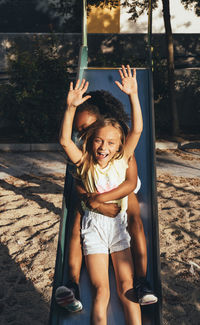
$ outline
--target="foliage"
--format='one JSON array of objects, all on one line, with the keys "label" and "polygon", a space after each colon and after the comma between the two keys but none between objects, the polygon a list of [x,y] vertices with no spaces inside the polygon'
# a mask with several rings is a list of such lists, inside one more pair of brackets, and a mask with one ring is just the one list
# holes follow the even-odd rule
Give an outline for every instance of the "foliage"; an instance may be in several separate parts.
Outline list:
[{"label": "foliage", "polygon": [[200,16],[200,1],[198,0],[181,0],[181,3],[184,5],[185,9],[189,9],[194,10],[195,14],[198,16]]},{"label": "foliage", "polygon": [[[178,111],[176,102],[175,89],[174,61],[174,54],[173,39],[171,26],[170,15],[170,9],[169,0],[162,0],[163,8],[163,16],[164,20],[165,30],[167,49],[167,59],[168,81],[168,105],[171,110],[171,128],[170,132],[173,136],[177,136],[180,131],[180,127]],[[147,10],[149,5],[149,1],[147,0],[139,1],[135,0],[127,1],[124,1],[124,5],[129,6],[129,13],[131,13],[130,19],[136,21],[139,16],[146,10]],[[181,3],[185,5],[185,8],[194,7],[197,14],[199,13],[199,5],[200,7],[199,1],[195,0],[191,1],[187,0],[181,0]],[[152,0],[152,8],[157,7],[157,0]]]},{"label": "foliage", "polygon": [[[48,32],[51,30],[58,32],[81,32],[82,12],[82,5],[83,1],[77,0],[21,0],[0,0],[0,32]],[[149,0],[121,0],[121,2],[119,0],[87,0],[89,14],[91,5],[97,7],[103,8],[106,7],[111,9],[116,7],[120,4],[129,9],[129,13],[131,14],[130,19],[135,21],[143,13],[148,10]],[[186,9],[192,9],[199,17],[200,13],[200,4],[199,0],[180,0]],[[152,6],[154,10],[158,5],[158,0],[152,0]]]},{"label": "foliage", "polygon": [[[132,20],[136,21],[138,17],[148,10],[149,6],[149,0],[125,0],[120,4],[123,6],[129,8],[129,13],[131,13],[130,21],[131,20]],[[200,17],[200,1],[198,0],[180,0],[183,5],[184,5],[185,9],[189,9],[194,10],[195,14]],[[109,1],[102,1],[102,3],[108,3],[109,7],[114,7],[114,3],[117,1],[107,0]],[[152,9],[156,9],[158,6],[158,0],[152,0]],[[96,2],[96,6],[100,6],[101,1],[91,1],[92,2]],[[91,2],[89,1],[88,1],[89,4]]]},{"label": "foliage", "polygon": [[63,113],[68,82],[66,62],[58,55],[55,44],[47,50],[35,45],[32,51],[23,51],[15,45],[11,47],[9,55],[9,70],[10,80],[9,84],[0,86],[0,105],[2,108],[2,115],[13,121],[20,131],[21,136],[21,140],[31,142],[44,142],[58,139],[58,135],[61,117]]},{"label": "foliage", "polygon": [[3,32],[16,32],[14,33],[21,32],[49,32],[49,25],[52,23],[58,27],[58,17],[56,17],[50,9],[48,4],[48,0],[45,0],[46,6],[42,6],[42,0],[34,0],[0,0],[0,31]]},{"label": "foliage", "polygon": [[153,59],[153,64],[154,68],[153,73],[154,97],[155,122],[156,130],[156,136],[161,136],[166,135],[170,133],[171,117],[168,101],[169,98],[167,82],[167,70],[166,59],[161,57],[160,50],[160,44],[158,39],[154,39],[153,46],[154,44]]},{"label": "foliage", "polygon": [[[70,13],[68,14],[73,14],[74,7],[75,8],[78,4],[79,8],[83,2],[84,1],[71,0],[73,1],[63,0],[59,0],[59,1],[51,3],[51,6],[60,13],[65,14]],[[106,7],[111,8],[117,7],[119,4],[119,0],[87,0],[87,5],[90,6],[92,5],[93,6],[102,8]]]},{"label": "foliage", "polygon": [[[135,0],[125,0],[122,2],[122,6],[129,8],[128,14],[129,13],[131,13],[131,17],[128,19],[135,21],[136,21],[138,17],[144,13],[144,12],[148,10],[149,6],[149,0],[139,0],[141,1]],[[200,1],[198,0],[180,0],[183,5],[184,5],[185,9],[195,10],[194,11],[197,16],[200,16]],[[158,6],[158,0],[152,0],[152,9],[156,9]]]},{"label": "foliage", "polygon": [[119,1],[117,0],[103,0],[105,1],[97,0],[88,0],[87,3],[90,7],[90,5],[97,7],[104,8],[106,7],[112,9],[110,8],[114,8],[118,7],[119,3]]},{"label": "foliage", "polygon": [[[144,13],[144,12],[148,10],[149,6],[149,0],[144,0],[140,1],[136,0],[124,0],[126,1],[122,2],[122,6],[129,8],[128,14],[129,13],[131,13],[130,20],[136,21],[138,17]],[[158,0],[152,0],[152,7],[153,9],[157,8],[158,4]]]},{"label": "foliage", "polygon": [[[83,1],[77,0],[71,0],[73,1],[65,0],[59,0],[55,2],[51,2],[49,6],[53,11],[55,13],[59,16],[62,16],[63,19],[62,24],[62,30],[66,32],[69,30],[71,32],[77,32],[77,31],[81,32],[81,25],[83,13],[83,5],[82,7]],[[87,12],[89,13],[91,9],[91,5],[92,6],[103,8],[106,7],[112,9],[110,8],[115,8],[119,5],[119,1],[117,0],[87,0]]]}]

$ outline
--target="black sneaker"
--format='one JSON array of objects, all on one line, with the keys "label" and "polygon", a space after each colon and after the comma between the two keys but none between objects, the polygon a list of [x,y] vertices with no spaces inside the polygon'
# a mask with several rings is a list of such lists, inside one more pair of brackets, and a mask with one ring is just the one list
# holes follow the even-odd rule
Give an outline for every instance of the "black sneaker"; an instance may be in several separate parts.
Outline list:
[{"label": "black sneaker", "polygon": [[150,285],[146,279],[144,278],[138,278],[140,279],[136,280],[135,288],[137,295],[139,304],[142,305],[147,305],[156,303],[158,300],[158,299],[153,292],[150,287]]},{"label": "black sneaker", "polygon": [[69,281],[66,286],[61,286],[56,289],[55,296],[56,301],[58,305],[66,309],[70,312],[77,312],[82,310],[83,308],[82,304],[80,300],[79,288],[78,284],[75,283],[71,281]]}]

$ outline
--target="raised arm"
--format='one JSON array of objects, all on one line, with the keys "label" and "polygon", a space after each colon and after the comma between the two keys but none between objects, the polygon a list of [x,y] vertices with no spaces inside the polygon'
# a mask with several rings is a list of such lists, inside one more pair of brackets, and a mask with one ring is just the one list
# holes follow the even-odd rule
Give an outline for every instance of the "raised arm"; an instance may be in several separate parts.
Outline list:
[{"label": "raised arm", "polygon": [[73,82],[70,83],[70,87],[67,98],[67,106],[63,119],[60,132],[60,143],[71,161],[75,164],[78,164],[80,161],[82,156],[82,152],[71,139],[72,133],[72,128],[74,117],[76,110],[77,107],[91,97],[90,95],[83,97],[84,94],[87,90],[88,86],[88,82],[85,82],[85,79],[83,79],[79,87],[80,80],[77,81],[74,90],[73,87]]},{"label": "raised arm", "polygon": [[133,154],[138,142],[142,132],[143,128],[143,120],[142,115],[141,108],[138,96],[138,89],[136,77],[136,69],[133,69],[133,75],[132,73],[129,65],[128,64],[126,69],[124,65],[122,65],[122,70],[119,70],[119,71],[121,78],[121,84],[119,81],[115,81],[116,85],[125,93],[129,96],[130,103],[131,107],[131,128],[127,137],[125,146],[124,151],[124,157],[128,160],[132,155]]}]

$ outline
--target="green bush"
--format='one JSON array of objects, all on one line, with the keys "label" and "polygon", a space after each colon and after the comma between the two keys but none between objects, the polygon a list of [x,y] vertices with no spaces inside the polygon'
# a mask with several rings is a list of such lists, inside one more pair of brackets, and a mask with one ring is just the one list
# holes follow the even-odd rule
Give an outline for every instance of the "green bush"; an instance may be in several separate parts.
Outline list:
[{"label": "green bush", "polygon": [[35,44],[33,51],[22,51],[14,44],[9,53],[9,83],[0,86],[0,97],[1,117],[7,118],[17,129],[20,135],[20,141],[27,142],[46,142],[58,140],[58,135],[61,119],[65,105],[68,82],[67,65],[64,59],[58,55],[57,51],[52,47],[42,49]]}]

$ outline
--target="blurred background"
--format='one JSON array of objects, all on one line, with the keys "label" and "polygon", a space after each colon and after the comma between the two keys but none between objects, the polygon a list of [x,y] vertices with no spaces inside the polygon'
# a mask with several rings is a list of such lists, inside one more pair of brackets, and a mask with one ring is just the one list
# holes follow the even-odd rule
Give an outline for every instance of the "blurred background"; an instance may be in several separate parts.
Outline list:
[{"label": "blurred background", "polygon": [[[77,71],[79,50],[82,42],[82,2],[78,0],[0,0],[0,143],[53,143],[58,142],[59,127],[65,106],[65,100],[69,82],[75,80]],[[170,1],[152,0],[153,11],[151,43],[154,87],[154,98],[156,133],[156,139],[180,139],[194,140],[199,139],[200,109],[200,5],[198,0],[176,0]],[[119,67],[123,63],[140,68],[149,66],[148,43],[148,0],[138,1],[122,1],[114,0],[96,1],[88,0],[87,5],[88,55],[88,67]]]}]

